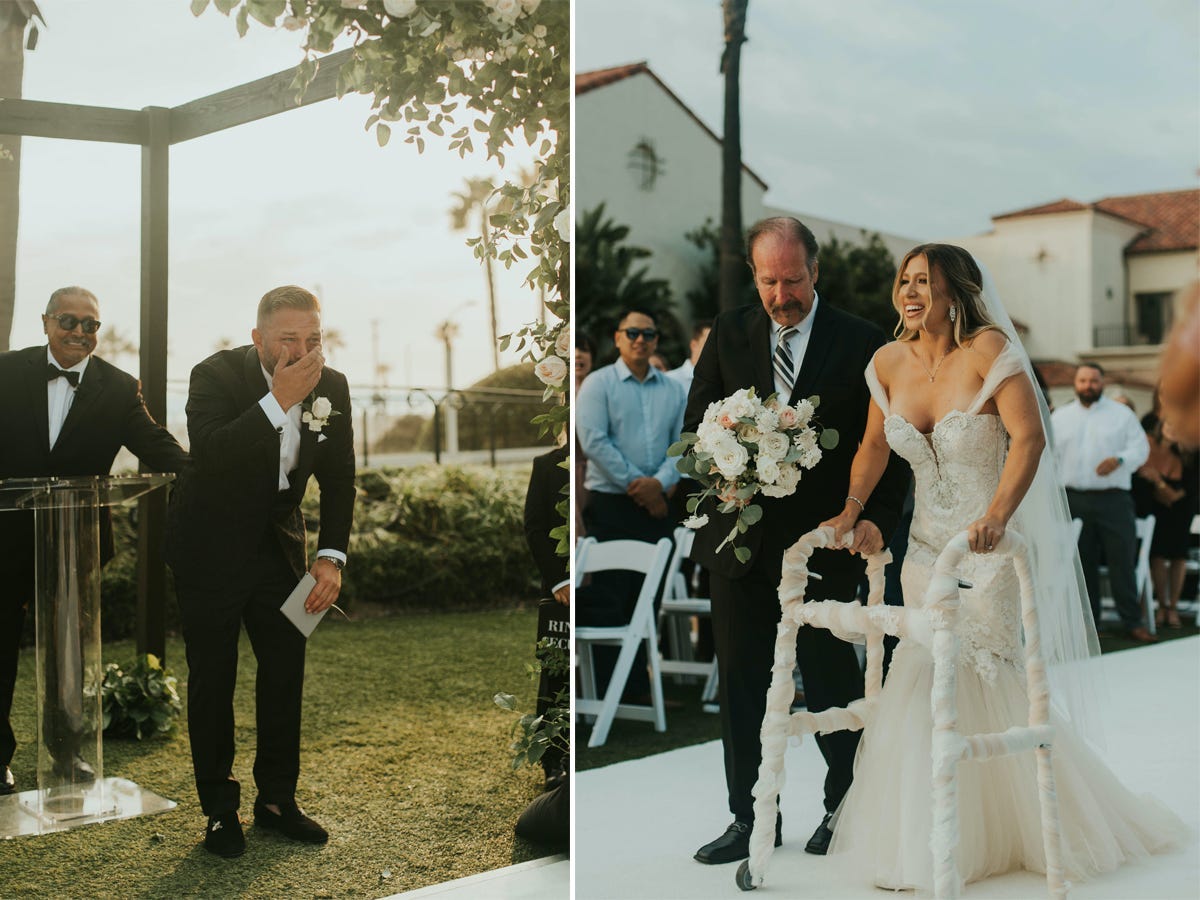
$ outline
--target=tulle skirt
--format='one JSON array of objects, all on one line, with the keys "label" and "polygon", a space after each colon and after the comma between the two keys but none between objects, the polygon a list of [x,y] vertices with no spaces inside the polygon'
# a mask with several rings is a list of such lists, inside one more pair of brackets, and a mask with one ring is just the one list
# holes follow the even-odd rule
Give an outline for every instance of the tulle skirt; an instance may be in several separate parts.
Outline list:
[{"label": "tulle skirt", "polygon": [[[927,648],[903,641],[895,653],[875,716],[860,742],[852,785],[835,818],[831,855],[854,878],[879,887],[932,891],[933,877],[930,841],[932,823],[930,695],[933,663]],[[1052,755],[1062,828],[1064,865],[1068,881],[1080,880],[1180,843],[1187,829],[1171,811],[1151,797],[1131,794],[1084,742],[1055,718],[1056,734]],[[958,768],[959,872],[967,883],[1018,869],[1044,873],[1045,865],[1034,753],[1024,753],[990,760],[962,762]],[[971,665],[958,666],[957,699],[959,730],[965,734],[1001,731],[1029,720],[1024,678],[1014,666],[997,660],[994,684],[984,680]]]}]

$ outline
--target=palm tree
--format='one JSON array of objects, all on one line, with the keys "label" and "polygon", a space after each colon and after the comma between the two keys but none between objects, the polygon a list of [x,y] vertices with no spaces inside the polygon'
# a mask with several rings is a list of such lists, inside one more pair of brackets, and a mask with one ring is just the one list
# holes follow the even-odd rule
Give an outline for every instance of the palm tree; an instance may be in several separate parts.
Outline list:
[{"label": "palm tree", "polygon": [[724,134],[722,144],[722,211],[720,237],[719,304],[721,310],[732,309],[741,303],[744,278],[743,267],[741,200],[740,92],[740,51],[745,39],[744,29],[749,0],[722,0],[725,40],[720,69],[724,77]]},{"label": "palm tree", "polygon": [[[0,136],[0,351],[9,349],[15,297],[15,267],[19,206],[20,136]],[[42,15],[34,0],[14,0],[14,2],[0,2],[0,98],[18,99],[22,97],[24,50],[35,48],[39,27],[32,21],[35,17],[45,25]]]},{"label": "palm tree", "polygon": [[[457,203],[450,209],[451,225],[456,230],[466,230],[472,226],[472,218],[476,216],[483,245],[487,247],[490,241],[489,216],[496,211],[493,199],[496,189],[489,178],[467,178],[464,190],[452,194]],[[500,370],[497,307],[491,255],[485,252],[483,259],[489,306],[494,371]]]}]

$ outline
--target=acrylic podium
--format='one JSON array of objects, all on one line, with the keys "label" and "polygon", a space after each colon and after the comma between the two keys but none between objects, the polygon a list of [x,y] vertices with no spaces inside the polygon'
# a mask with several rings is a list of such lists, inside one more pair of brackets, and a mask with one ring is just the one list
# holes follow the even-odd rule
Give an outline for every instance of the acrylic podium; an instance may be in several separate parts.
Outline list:
[{"label": "acrylic podium", "polygon": [[[143,789],[128,780],[103,776],[103,713],[100,687],[103,677],[100,617],[100,524],[102,507],[126,504],[168,483],[174,476],[157,474],[109,477],[92,476],[0,479],[0,516],[31,511],[35,538],[35,595],[31,601],[36,633],[37,787],[0,799],[0,838],[60,831],[86,824],[173,809],[175,803]],[[34,688],[18,681],[17,692]]]}]

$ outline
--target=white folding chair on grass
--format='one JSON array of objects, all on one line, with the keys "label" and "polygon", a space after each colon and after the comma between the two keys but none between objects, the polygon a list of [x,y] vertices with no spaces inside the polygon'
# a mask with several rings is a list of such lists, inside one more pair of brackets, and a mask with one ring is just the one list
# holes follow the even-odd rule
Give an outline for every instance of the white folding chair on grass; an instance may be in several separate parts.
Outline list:
[{"label": "white folding chair on grass", "polygon": [[[635,607],[628,624],[614,627],[575,627],[573,634],[582,694],[574,700],[576,715],[596,716],[588,743],[589,747],[603,746],[615,717],[653,722],[657,732],[666,731],[665,713],[655,625],[654,600],[671,556],[671,540],[662,537],[657,544],[632,540],[597,541],[593,538],[585,538],[578,544],[574,564],[575,583],[578,588],[587,574],[605,571],[641,572],[644,576]],[[638,648],[644,641],[650,666],[651,707],[621,704],[620,700],[634,663]],[[617,660],[603,697],[598,697],[592,651],[595,645],[616,646],[620,648]]]},{"label": "white folding chair on grass", "polygon": [[[1152,634],[1156,634],[1155,617],[1155,601],[1149,561],[1151,545],[1156,523],[1153,514],[1135,520],[1135,535],[1139,545],[1135,561],[1135,588],[1139,602],[1144,605],[1148,631]],[[1103,587],[1102,610],[1115,609],[1115,604],[1109,579],[1109,569],[1107,565],[1101,565],[1098,570]]]},{"label": "white folding chair on grass", "polygon": [[664,657],[659,664],[664,675],[697,675],[706,678],[701,700],[703,704],[714,702],[717,694],[717,662],[715,657],[710,661],[695,661],[691,641],[691,624],[693,616],[711,616],[711,598],[691,596],[687,580],[682,571],[682,565],[690,556],[695,533],[692,529],[677,527],[674,532],[674,549],[668,569],[660,609],[662,632],[671,658]]}]

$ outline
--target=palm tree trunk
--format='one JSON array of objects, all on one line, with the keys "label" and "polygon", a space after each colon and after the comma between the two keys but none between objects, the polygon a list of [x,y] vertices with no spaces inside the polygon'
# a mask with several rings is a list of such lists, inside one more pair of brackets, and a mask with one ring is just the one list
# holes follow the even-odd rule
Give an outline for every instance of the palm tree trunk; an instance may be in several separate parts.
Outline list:
[{"label": "palm tree trunk", "polygon": [[[19,136],[0,135],[0,145],[11,155],[11,159],[0,159],[0,351],[9,350],[15,298],[15,269],[19,206],[19,183],[21,140]],[[27,18],[16,4],[0,4],[8,8],[0,10],[0,97],[20,100],[22,93],[24,50],[23,43]]]},{"label": "palm tree trunk", "polygon": [[721,220],[718,287],[719,309],[723,311],[736,307],[743,299],[740,293],[745,262],[742,240],[742,219],[741,200],[742,166],[740,136],[740,55],[749,0],[723,0],[725,47],[722,57],[721,70],[724,76],[724,120],[722,150]]}]

